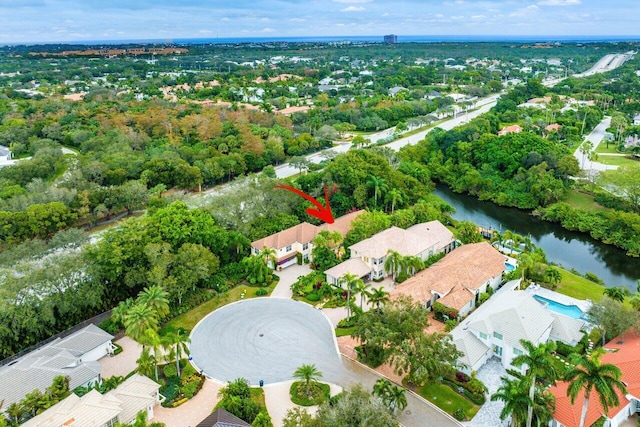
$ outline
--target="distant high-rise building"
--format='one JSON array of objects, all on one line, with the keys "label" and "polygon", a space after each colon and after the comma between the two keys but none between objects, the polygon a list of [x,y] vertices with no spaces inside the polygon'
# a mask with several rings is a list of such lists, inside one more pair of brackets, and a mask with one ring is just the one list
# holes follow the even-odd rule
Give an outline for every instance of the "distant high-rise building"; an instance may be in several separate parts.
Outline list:
[{"label": "distant high-rise building", "polygon": [[385,35],[383,41],[388,44],[393,44],[397,43],[397,35],[393,34],[389,34],[391,35]]}]

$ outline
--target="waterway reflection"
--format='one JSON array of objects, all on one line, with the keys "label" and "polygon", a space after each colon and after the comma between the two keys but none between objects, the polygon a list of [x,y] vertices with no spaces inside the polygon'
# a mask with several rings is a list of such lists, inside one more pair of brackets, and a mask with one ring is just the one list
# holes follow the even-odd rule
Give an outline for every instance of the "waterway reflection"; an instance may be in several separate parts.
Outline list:
[{"label": "waterway reflection", "polygon": [[608,286],[624,286],[635,292],[640,273],[640,259],[629,257],[620,249],[597,241],[582,233],[565,230],[561,226],[534,218],[527,212],[516,209],[501,207],[490,202],[482,202],[473,197],[455,193],[443,186],[439,186],[434,193],[457,209],[454,218],[472,221],[480,226],[504,231],[508,229],[522,235],[530,235],[533,242],[544,250],[549,261],[560,264],[567,269],[574,268],[581,273],[590,272],[603,279]]}]

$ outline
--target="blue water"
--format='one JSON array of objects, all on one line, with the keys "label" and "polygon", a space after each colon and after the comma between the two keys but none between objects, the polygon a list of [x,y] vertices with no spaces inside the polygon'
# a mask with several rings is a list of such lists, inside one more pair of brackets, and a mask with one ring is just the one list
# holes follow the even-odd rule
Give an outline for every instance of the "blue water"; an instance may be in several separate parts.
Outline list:
[{"label": "blue water", "polygon": [[507,272],[511,272],[511,271],[515,270],[516,267],[513,264],[509,263],[505,263],[506,269]]},{"label": "blue water", "polygon": [[538,295],[534,295],[535,299],[546,304],[548,309],[555,312],[572,318],[579,319],[583,316],[582,310],[575,305],[568,306],[546,298],[542,297]]}]

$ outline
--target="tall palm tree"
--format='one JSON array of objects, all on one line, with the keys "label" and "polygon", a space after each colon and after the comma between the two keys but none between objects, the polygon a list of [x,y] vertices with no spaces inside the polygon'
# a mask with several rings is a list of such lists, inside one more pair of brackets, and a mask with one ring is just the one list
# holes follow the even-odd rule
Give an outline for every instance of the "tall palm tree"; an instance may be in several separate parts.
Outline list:
[{"label": "tall palm tree", "polygon": [[148,345],[153,351],[153,357],[155,361],[155,378],[158,382],[158,365],[162,358],[162,349],[167,348],[168,341],[164,337],[160,337],[158,333],[151,329],[147,329],[147,330],[143,339],[143,344]]},{"label": "tall palm tree", "polygon": [[396,204],[401,203],[402,203],[403,199],[403,193],[399,190],[394,188],[390,190],[387,194],[385,198],[387,202],[391,204],[392,209],[392,213],[394,212]]},{"label": "tall palm tree", "polygon": [[386,291],[382,285],[378,288],[373,288],[373,290],[369,292],[368,297],[369,303],[375,307],[376,309],[380,309],[380,306],[385,304],[385,303],[389,302],[389,292]]},{"label": "tall palm tree", "polygon": [[524,280],[526,272],[529,269],[533,266],[534,262],[533,258],[527,253],[521,253],[518,257],[517,259],[518,265],[521,270],[521,280]]},{"label": "tall palm tree", "polygon": [[127,335],[139,342],[143,341],[147,330],[150,329],[154,331],[158,331],[158,320],[154,309],[145,304],[135,304],[124,317],[124,324]]},{"label": "tall palm tree", "polygon": [[425,268],[425,263],[419,257],[415,256],[404,256],[402,263],[406,274],[412,276],[417,272]]},{"label": "tall palm tree", "polygon": [[525,340],[519,340],[525,352],[515,357],[512,361],[512,365],[518,367],[527,366],[527,375],[530,379],[529,397],[530,403],[527,410],[527,427],[531,427],[533,418],[533,412],[534,394],[536,385],[536,381],[539,377],[543,377],[553,384],[557,377],[552,358],[552,352],[556,350],[556,345],[552,340],[548,343],[541,343],[536,346],[529,341]]},{"label": "tall palm tree", "polygon": [[303,364],[294,371],[293,376],[298,379],[304,382],[305,389],[307,393],[311,391],[312,384],[316,383],[318,379],[322,377],[322,373],[316,368],[315,364]]},{"label": "tall palm tree", "polygon": [[178,377],[182,376],[181,375],[180,370],[180,361],[183,354],[189,355],[190,353],[189,347],[190,339],[184,328],[180,328],[168,336],[168,341],[172,348],[172,354],[175,358]]},{"label": "tall palm tree", "polygon": [[368,188],[372,188],[374,191],[374,202],[377,207],[377,201],[378,195],[384,192],[388,189],[388,185],[386,184],[386,180],[383,178],[379,178],[373,175],[370,175],[366,185]]},{"label": "tall palm tree", "polygon": [[365,283],[362,279],[360,279],[354,282],[354,292],[358,294],[360,294],[360,306],[361,312],[363,309],[364,298],[369,296],[368,289],[372,287],[369,283]]},{"label": "tall palm tree", "polygon": [[621,288],[615,287],[604,288],[603,294],[613,300],[620,302],[624,302],[625,295],[624,291]]},{"label": "tall palm tree", "polygon": [[391,274],[393,279],[394,285],[396,284],[396,280],[398,275],[404,268],[404,257],[398,252],[393,250],[389,250],[384,263],[384,267],[387,273]]},{"label": "tall palm tree", "polygon": [[277,253],[275,249],[269,248],[265,246],[264,246],[262,250],[260,252],[258,256],[269,266],[270,265],[274,270],[277,266]]},{"label": "tall palm tree", "polygon": [[572,405],[580,393],[584,392],[584,399],[580,422],[580,427],[584,427],[590,398],[592,390],[596,392],[604,412],[607,413],[610,407],[619,405],[619,399],[616,391],[624,395],[627,391],[625,386],[621,379],[622,374],[619,368],[613,364],[601,363],[600,359],[605,351],[598,349],[589,356],[585,355],[577,355],[571,360],[575,366],[566,374],[566,379],[569,383],[567,394],[570,397]]},{"label": "tall palm tree", "polygon": [[491,397],[491,401],[495,401],[500,400],[504,402],[504,407],[500,414],[500,419],[504,420],[510,416],[512,421],[511,425],[520,426],[526,422],[527,416],[527,408],[531,406],[533,402],[528,393],[530,379],[526,378],[515,378],[501,377],[502,384]]},{"label": "tall palm tree", "polygon": [[150,376],[153,372],[156,365],[156,361],[154,356],[152,356],[147,347],[143,347],[140,357],[136,360],[137,368],[137,372],[141,374],[141,375]]},{"label": "tall palm tree", "polygon": [[562,280],[562,276],[560,272],[557,268],[553,267],[550,267],[545,270],[544,275],[544,280],[548,283],[553,285],[557,284]]},{"label": "tall palm tree", "polygon": [[350,318],[351,310],[350,311],[351,299],[351,292],[353,291],[356,281],[361,280],[355,274],[349,273],[345,273],[339,280],[340,285],[345,287],[347,291],[347,318]]},{"label": "tall palm tree", "polygon": [[111,313],[111,318],[114,323],[124,326],[124,319],[126,315],[136,302],[131,298],[129,298],[124,301],[122,301],[115,307],[113,309]]},{"label": "tall palm tree", "polygon": [[160,286],[155,285],[153,286],[147,287],[138,295],[138,301],[152,308],[155,312],[158,320],[161,320],[169,314],[169,294]]},{"label": "tall palm tree", "polygon": [[395,385],[391,385],[390,392],[388,397],[389,401],[389,407],[394,414],[395,414],[398,409],[401,411],[405,409],[408,404],[404,388]]}]

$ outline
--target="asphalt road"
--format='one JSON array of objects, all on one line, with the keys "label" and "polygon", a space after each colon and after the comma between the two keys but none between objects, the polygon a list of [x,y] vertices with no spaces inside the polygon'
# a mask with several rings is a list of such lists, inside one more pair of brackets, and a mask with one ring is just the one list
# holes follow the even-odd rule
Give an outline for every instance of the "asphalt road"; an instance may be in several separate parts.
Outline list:
[{"label": "asphalt road", "polygon": [[[435,126],[446,130],[449,130],[478,116],[489,111],[496,103],[500,95],[496,94],[479,100],[476,104],[477,108],[466,113],[461,113],[456,117],[445,121]],[[402,147],[406,145],[412,145],[422,140],[433,128],[430,128],[410,136],[402,138],[385,145],[385,146],[397,151]],[[351,143],[345,142],[335,147],[307,156],[306,159],[312,163],[319,164],[325,157],[327,152],[332,152],[336,154],[344,153],[350,149]],[[301,172],[287,163],[276,168],[276,174],[278,178],[286,178]],[[390,135],[394,128],[390,128],[379,132],[375,135],[382,137]]]},{"label": "asphalt road", "polygon": [[[619,168],[615,165],[607,165],[597,162],[590,162],[580,150],[579,146],[574,153],[574,157],[577,159],[582,170],[592,171],[590,170],[601,171],[610,170]],[[592,141],[594,151],[603,139],[606,131],[610,126],[611,121],[611,117],[605,117],[584,140]]]},{"label": "asphalt road", "polygon": [[[318,310],[304,303],[282,298],[257,298],[230,304],[215,311],[203,319],[192,331],[190,347],[192,362],[208,376],[220,381],[230,381],[242,376],[256,386],[262,378],[266,384],[291,380],[296,369],[303,364],[315,364],[318,370],[323,373],[321,380],[347,388],[359,383],[370,389],[381,376],[376,373],[339,355],[330,321]],[[406,393],[408,407],[397,418],[405,427],[440,426],[461,426],[458,422],[429,403],[410,393]]]}]

